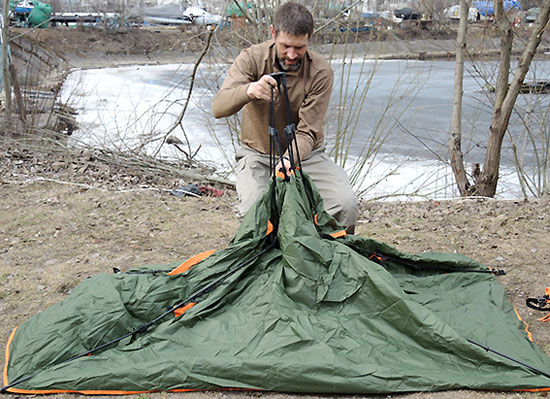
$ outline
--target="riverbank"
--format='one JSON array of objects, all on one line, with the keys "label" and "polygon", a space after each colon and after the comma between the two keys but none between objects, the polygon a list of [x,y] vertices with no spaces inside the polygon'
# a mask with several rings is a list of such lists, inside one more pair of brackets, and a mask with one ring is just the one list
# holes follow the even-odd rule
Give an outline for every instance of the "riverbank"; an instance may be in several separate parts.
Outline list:
[{"label": "riverbank", "polygon": [[[175,27],[135,28],[112,31],[94,28],[77,28],[57,27],[30,31],[13,27],[12,36],[20,36],[15,42],[15,57],[27,62],[46,63],[53,69],[74,68],[96,68],[129,65],[150,65],[172,63],[193,63],[206,44],[207,31],[183,31]],[[357,56],[375,59],[453,59],[456,52],[456,26],[451,25],[430,30],[410,29],[383,30],[377,33],[361,35],[354,45],[353,51]],[[491,29],[483,25],[474,25],[470,27],[467,51],[471,57],[491,57],[499,54],[500,41]],[[313,39],[310,47],[328,57],[339,57],[350,54],[350,45],[338,44],[328,44],[327,40],[337,40],[324,35]],[[212,54],[204,61],[231,62],[231,57],[236,56],[244,44],[236,45],[234,40],[227,40],[231,35],[227,32],[217,32],[218,38],[211,47],[224,46],[223,59],[215,59],[220,53]],[[515,43],[514,52],[518,53],[524,49],[527,31],[518,30],[519,39]],[[550,41],[545,35],[539,49],[539,55],[550,51]],[[20,50],[28,52],[25,57]]]}]

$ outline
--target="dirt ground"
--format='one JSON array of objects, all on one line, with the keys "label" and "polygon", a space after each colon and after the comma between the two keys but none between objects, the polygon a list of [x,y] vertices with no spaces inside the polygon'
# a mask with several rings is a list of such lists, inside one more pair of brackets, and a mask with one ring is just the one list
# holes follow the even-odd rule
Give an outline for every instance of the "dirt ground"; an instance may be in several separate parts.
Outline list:
[{"label": "dirt ground", "polygon": [[[0,327],[0,341],[5,344],[12,329],[36,313],[61,300],[81,281],[99,273],[112,273],[114,267],[125,270],[144,264],[159,264],[182,260],[208,249],[221,249],[227,245],[240,224],[235,212],[236,196],[230,187],[218,187],[226,193],[221,197],[208,196],[179,198],[170,194],[170,190],[184,182],[178,179],[159,176],[144,176],[119,169],[116,173],[111,166],[88,155],[69,157],[65,154],[4,148],[0,152],[0,309],[2,316]],[[487,199],[463,199],[454,201],[398,202],[363,202],[357,234],[386,242],[402,250],[413,252],[433,251],[460,252],[508,273],[498,279],[506,288],[510,298],[530,328],[538,345],[550,356],[550,325],[536,320],[543,315],[526,307],[525,298],[542,295],[550,280],[550,199],[527,201],[498,201]],[[400,398],[492,398],[545,397],[546,393],[519,393],[451,391],[438,393],[421,393],[390,396]],[[290,398],[296,395],[268,393],[204,392],[184,394],[155,394],[151,397],[219,398]],[[317,398],[326,396],[299,395],[305,398]],[[82,169],[80,162],[86,162],[88,166]],[[3,350],[0,355],[0,363],[4,360]]]},{"label": "dirt ground", "polygon": [[[47,148],[20,148],[0,144],[0,347],[4,346],[11,331],[30,317],[65,298],[78,283],[98,273],[112,273],[114,266],[122,271],[146,264],[159,264],[182,260],[204,250],[225,248],[239,226],[235,210],[236,196],[231,187],[217,186],[226,193],[221,197],[208,196],[179,198],[170,194],[171,189],[193,182],[179,177],[128,168],[99,159],[92,154],[51,151]],[[541,349],[550,355],[550,324],[537,321],[543,314],[526,308],[525,298],[542,296],[550,278],[550,198],[528,201],[497,201],[489,199],[468,199],[416,202],[362,202],[357,234],[386,242],[402,250],[415,253],[426,251],[460,252],[486,264],[507,271],[506,275],[499,278]],[[411,398],[418,399],[547,397],[547,393],[449,391],[449,392],[372,396],[300,395],[248,392],[209,392],[178,394],[157,393],[138,397],[199,399],[210,398],[265,398],[269,399],[310,398]],[[145,32],[135,45],[140,49],[173,49],[184,45],[181,32],[174,30],[173,42],[159,41],[154,32]],[[86,37],[89,51],[130,51],[131,46],[119,39],[127,34],[120,33],[110,37],[107,48],[105,39]],[[74,34],[70,43],[81,43],[84,38]],[[40,40],[56,40],[39,31]],[[72,398],[78,395],[54,395],[55,398]],[[5,352],[0,349],[0,363],[4,364]],[[20,395],[5,395],[13,399]]]}]

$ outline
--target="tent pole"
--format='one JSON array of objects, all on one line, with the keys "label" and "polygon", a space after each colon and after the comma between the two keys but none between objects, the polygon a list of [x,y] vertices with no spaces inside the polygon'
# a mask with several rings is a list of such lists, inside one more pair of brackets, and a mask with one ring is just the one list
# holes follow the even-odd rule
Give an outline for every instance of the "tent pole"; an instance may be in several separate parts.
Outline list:
[{"label": "tent pole", "polygon": [[548,373],[542,370],[521,361],[511,357],[507,355],[497,351],[487,346],[483,345],[468,338],[467,337],[467,341],[485,350],[485,351],[494,353],[509,360],[528,368],[546,377],[550,378],[550,373]]}]

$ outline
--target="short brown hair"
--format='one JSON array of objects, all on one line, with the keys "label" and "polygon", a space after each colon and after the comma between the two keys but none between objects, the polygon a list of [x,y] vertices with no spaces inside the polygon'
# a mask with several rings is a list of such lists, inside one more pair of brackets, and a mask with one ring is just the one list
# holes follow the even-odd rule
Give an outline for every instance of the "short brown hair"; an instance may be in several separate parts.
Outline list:
[{"label": "short brown hair", "polygon": [[273,28],[276,34],[281,31],[296,36],[308,35],[310,39],[313,32],[314,23],[312,15],[306,7],[300,4],[293,2],[287,2],[278,7],[274,15],[273,24]]}]

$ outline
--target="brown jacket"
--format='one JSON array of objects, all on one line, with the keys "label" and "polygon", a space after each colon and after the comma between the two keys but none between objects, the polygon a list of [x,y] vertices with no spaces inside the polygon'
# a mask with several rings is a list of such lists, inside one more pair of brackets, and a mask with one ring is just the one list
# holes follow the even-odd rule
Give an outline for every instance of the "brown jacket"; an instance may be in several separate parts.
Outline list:
[{"label": "brown jacket", "polygon": [[[276,49],[274,40],[270,40],[243,50],[230,68],[221,88],[215,97],[212,104],[213,115],[217,118],[230,116],[243,109],[240,140],[244,144],[264,154],[269,154],[269,102],[258,100],[250,100],[246,93],[249,84],[258,80],[264,75],[280,71],[276,61]],[[331,67],[320,55],[308,50],[305,55],[300,69],[294,72],[287,72],[286,77],[292,116],[292,120],[296,125],[296,135],[300,156],[303,160],[315,149],[324,145],[323,122],[329,103],[333,85],[334,77]],[[283,149],[287,146],[283,136],[283,130],[286,125],[285,109],[282,94],[275,102],[275,124],[281,135]]]}]

